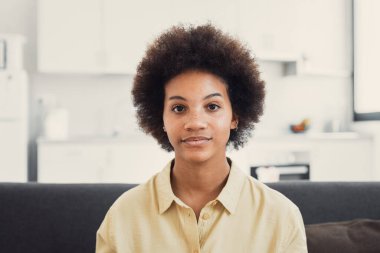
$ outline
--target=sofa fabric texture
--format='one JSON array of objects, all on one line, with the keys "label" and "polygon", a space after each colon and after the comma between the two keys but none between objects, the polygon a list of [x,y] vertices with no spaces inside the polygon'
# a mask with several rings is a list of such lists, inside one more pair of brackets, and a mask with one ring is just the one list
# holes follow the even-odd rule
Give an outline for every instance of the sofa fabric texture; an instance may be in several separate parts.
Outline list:
[{"label": "sofa fabric texture", "polygon": [[306,225],[306,229],[308,249],[308,253],[336,253],[337,251],[347,253],[375,253],[380,252],[380,220],[359,219],[343,222],[334,222],[319,224]]},{"label": "sofa fabric texture", "polygon": [[[121,194],[135,186],[127,184],[50,184],[28,183],[0,183],[0,248],[2,253],[19,253],[23,252],[34,253],[93,253],[95,249],[96,232],[110,206]],[[380,220],[380,182],[363,182],[358,183],[338,182],[319,182],[288,181],[284,182],[267,184],[282,193],[290,199],[299,207],[304,219],[305,225],[320,223],[346,221],[362,218]]]},{"label": "sofa fabric texture", "polygon": [[3,253],[78,253],[95,252],[95,246],[96,232],[104,216],[108,209],[120,194],[132,187],[132,185],[107,185],[85,184],[70,184],[2,183],[0,187],[0,251]]}]

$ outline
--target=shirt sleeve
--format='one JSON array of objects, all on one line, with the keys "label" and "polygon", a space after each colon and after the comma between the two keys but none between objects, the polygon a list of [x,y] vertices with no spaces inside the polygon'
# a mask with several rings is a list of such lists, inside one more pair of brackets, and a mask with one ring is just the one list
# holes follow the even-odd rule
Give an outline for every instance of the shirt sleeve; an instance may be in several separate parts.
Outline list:
[{"label": "shirt sleeve", "polygon": [[297,207],[290,217],[290,224],[289,235],[283,245],[283,251],[281,252],[288,253],[306,253],[308,252],[307,247],[307,243],[304,223],[303,222],[302,216],[298,208]]},{"label": "shirt sleeve", "polygon": [[99,228],[96,235],[96,253],[116,253],[112,240],[110,233],[110,225],[111,219],[110,221],[109,213],[107,213],[107,214]]}]

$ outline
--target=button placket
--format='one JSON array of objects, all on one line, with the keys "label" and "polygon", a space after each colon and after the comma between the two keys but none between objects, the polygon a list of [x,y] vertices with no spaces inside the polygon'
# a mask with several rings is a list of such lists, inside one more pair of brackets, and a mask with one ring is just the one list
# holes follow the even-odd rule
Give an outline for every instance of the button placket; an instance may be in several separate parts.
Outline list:
[{"label": "button placket", "polygon": [[186,206],[180,205],[178,205],[178,209],[180,217],[181,217],[182,229],[183,232],[187,242],[188,242],[189,249],[192,253],[195,250],[200,249],[199,240],[199,233],[196,221],[196,219],[194,211],[190,208]]},{"label": "button placket", "polygon": [[211,204],[209,204],[201,210],[200,216],[200,220],[198,225],[199,233],[199,241],[201,248],[204,246],[205,238],[206,234],[208,234],[210,228],[209,223],[211,219],[212,209]]}]

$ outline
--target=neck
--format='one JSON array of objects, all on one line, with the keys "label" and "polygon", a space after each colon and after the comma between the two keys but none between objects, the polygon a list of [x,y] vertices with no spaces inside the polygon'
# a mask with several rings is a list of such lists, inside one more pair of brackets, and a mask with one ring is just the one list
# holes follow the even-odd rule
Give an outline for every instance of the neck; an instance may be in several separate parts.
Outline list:
[{"label": "neck", "polygon": [[175,158],[175,163],[172,170],[171,178],[174,195],[180,198],[184,196],[191,197],[201,196],[204,198],[216,198],[223,188],[228,178],[230,167],[224,154],[223,159],[215,159],[215,161],[209,161],[195,164],[186,162],[180,159]]}]

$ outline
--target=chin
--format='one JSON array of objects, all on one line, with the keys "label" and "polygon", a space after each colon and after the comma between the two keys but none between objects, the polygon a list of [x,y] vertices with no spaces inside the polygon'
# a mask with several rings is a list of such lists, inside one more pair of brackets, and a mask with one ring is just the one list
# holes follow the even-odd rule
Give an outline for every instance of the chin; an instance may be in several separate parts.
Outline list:
[{"label": "chin", "polygon": [[182,159],[189,162],[196,163],[201,163],[206,161],[210,159],[212,156],[209,152],[203,151],[187,151],[187,152],[179,154],[177,155]]}]

